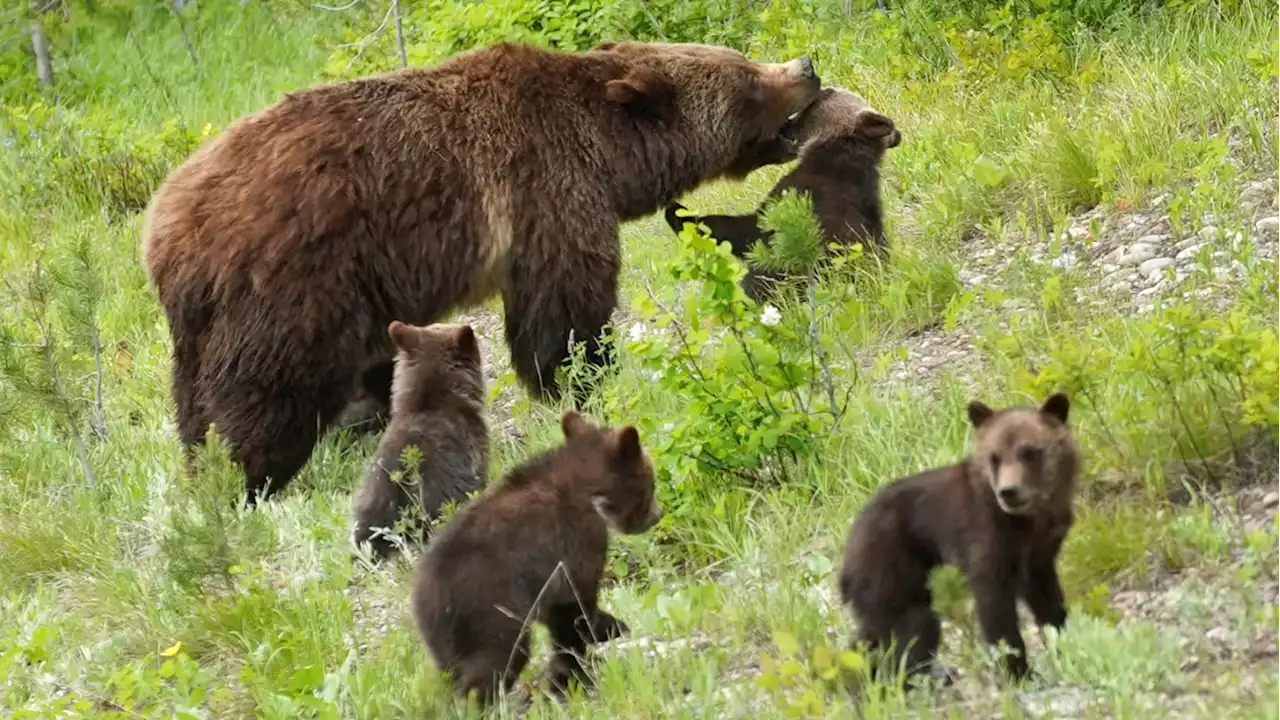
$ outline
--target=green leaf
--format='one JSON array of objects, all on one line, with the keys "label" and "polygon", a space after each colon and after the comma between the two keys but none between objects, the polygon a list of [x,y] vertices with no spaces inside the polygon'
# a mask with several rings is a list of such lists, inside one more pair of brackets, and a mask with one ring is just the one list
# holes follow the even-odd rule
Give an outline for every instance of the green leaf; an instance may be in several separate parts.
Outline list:
[{"label": "green leaf", "polygon": [[775,631],[772,635],[772,639],[781,654],[785,657],[794,657],[799,653],[800,649],[799,643],[794,636],[786,632],[780,631]]}]

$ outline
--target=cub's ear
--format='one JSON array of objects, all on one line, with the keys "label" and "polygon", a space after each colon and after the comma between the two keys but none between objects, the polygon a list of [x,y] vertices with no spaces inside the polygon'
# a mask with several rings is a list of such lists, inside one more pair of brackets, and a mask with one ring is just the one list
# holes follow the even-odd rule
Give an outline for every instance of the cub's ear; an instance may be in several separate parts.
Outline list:
[{"label": "cub's ear", "polygon": [[478,359],[480,355],[478,340],[472,327],[467,324],[462,324],[455,329],[452,337],[455,347],[460,355],[469,359]]},{"label": "cub's ear", "polygon": [[679,203],[672,203],[666,209],[664,213],[664,218],[671,229],[678,234],[682,231],[685,222],[697,223],[697,219],[688,214],[688,210],[684,206]]},{"label": "cub's ear", "polygon": [[624,461],[634,461],[641,456],[641,445],[637,429],[633,426],[628,425],[616,431],[614,435],[614,454],[616,459]]},{"label": "cub's ear", "polygon": [[674,86],[666,75],[651,68],[642,67],[632,69],[624,78],[607,81],[606,86],[606,97],[608,101],[623,107],[632,117],[659,118],[667,114],[673,106],[675,94]]},{"label": "cub's ear", "polygon": [[568,410],[562,415],[561,422],[562,431],[566,439],[570,439],[589,431],[589,425],[579,412],[575,410]]},{"label": "cub's ear", "polygon": [[888,136],[895,128],[893,121],[886,116],[876,111],[868,109],[864,109],[859,111],[855,117],[855,127],[858,134],[871,138],[878,138]]},{"label": "cub's ear", "polygon": [[1066,394],[1062,392],[1056,392],[1049,396],[1041,407],[1039,412],[1055,417],[1062,423],[1066,423],[1068,416],[1070,403]]},{"label": "cub's ear", "polygon": [[994,411],[988,406],[982,402],[977,400],[973,400],[968,404],[967,411],[968,417],[971,423],[974,428],[979,428],[985,423],[994,415]]},{"label": "cub's ear", "polygon": [[420,346],[421,336],[421,331],[417,328],[397,320],[391,322],[388,327],[388,334],[393,343],[400,349],[406,351],[412,351],[416,349]]}]

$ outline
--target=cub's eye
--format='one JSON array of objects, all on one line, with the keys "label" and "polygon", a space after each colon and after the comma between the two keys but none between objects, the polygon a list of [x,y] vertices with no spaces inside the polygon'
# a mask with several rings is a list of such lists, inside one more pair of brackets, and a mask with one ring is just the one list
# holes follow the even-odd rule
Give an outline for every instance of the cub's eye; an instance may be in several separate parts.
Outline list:
[{"label": "cub's eye", "polygon": [[1023,464],[1032,465],[1039,464],[1043,457],[1043,453],[1042,449],[1034,447],[1024,447],[1019,449],[1018,455],[1019,459]]},{"label": "cub's eye", "polygon": [[999,455],[992,455],[990,459],[990,463],[993,474],[994,473],[998,472],[1001,463],[1001,459]]}]

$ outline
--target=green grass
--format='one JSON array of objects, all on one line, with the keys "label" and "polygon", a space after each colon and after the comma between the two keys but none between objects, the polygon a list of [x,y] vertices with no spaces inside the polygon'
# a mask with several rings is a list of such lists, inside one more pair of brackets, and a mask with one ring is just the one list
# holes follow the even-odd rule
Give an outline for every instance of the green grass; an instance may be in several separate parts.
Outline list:
[{"label": "green grass", "polygon": [[[1226,511],[1239,484],[1275,484],[1274,465],[1248,472],[1234,456],[1276,456],[1276,261],[1243,252],[1244,279],[1203,272],[1187,281],[1209,297],[1146,314],[1097,295],[1097,276],[1031,259],[1081,209],[1099,204],[1115,218],[1160,196],[1178,235],[1190,235],[1216,216],[1215,250],[1256,219],[1239,198],[1242,183],[1277,175],[1276,7],[1249,2],[1161,11],[1115,21],[1109,31],[1048,30],[1039,16],[1008,26],[939,20],[915,4],[894,15],[839,20],[783,5],[751,42],[760,58],[812,52],[826,81],[858,90],[900,125],[906,142],[889,153],[883,170],[893,261],[826,288],[820,332],[846,410],[838,423],[826,423],[780,481],[705,475],[659,450],[663,503],[678,508],[652,535],[616,539],[605,604],[659,649],[637,642],[603,653],[596,692],[561,705],[539,698],[535,717],[851,717],[963,717],[1000,710],[1019,717],[1042,705],[1079,717],[1276,716],[1275,596],[1276,520],[1243,530]],[[348,14],[223,2],[182,15],[197,58],[193,62],[172,15],[141,9],[51,28],[57,61],[57,96],[40,101],[17,46],[1,50],[0,273],[4,274],[0,376],[0,705],[15,717],[405,717],[465,715],[432,665],[408,614],[409,561],[374,568],[353,558],[348,538],[351,493],[377,439],[330,435],[286,493],[252,513],[233,509],[241,477],[219,452],[210,451],[198,484],[182,476],[168,390],[168,340],[163,317],[139,265],[140,199],[206,134],[296,88],[326,80],[327,47],[372,30]],[[854,628],[834,599],[834,579],[847,526],[874,489],[895,477],[959,458],[968,442],[963,406],[974,393],[993,403],[1036,401],[1054,386],[1068,389],[1086,459],[1077,524],[1060,561],[1074,621],[1045,647],[1028,635],[1038,677],[1021,690],[1006,686],[975,643],[964,584],[945,572],[938,580],[938,604],[952,623],[943,639],[947,658],[967,674],[958,689],[904,695],[886,686],[850,690],[823,674]],[[622,336],[651,291],[684,322],[702,309],[666,269],[683,245],[656,215],[623,227]],[[701,422],[637,352],[625,351],[595,414],[640,425],[653,448]],[[509,388],[494,427],[509,414],[522,437],[500,434],[493,445],[495,475],[559,440],[558,413]],[[968,333],[977,349],[969,367],[946,366],[902,381],[893,372],[917,332]],[[683,199],[695,211],[749,211],[786,168],[764,169],[743,184],[714,183]],[[976,242],[1011,263],[976,290],[960,280]],[[89,434],[95,376],[90,327],[101,339],[103,438]],[[1125,615],[1114,593],[1151,591],[1168,609]],[[1207,634],[1222,627],[1229,636],[1270,639],[1270,649],[1222,651]],[[29,288],[35,262],[63,274],[42,306]],[[51,333],[61,389],[50,388],[41,324]],[[381,40],[358,69],[387,68],[394,57]],[[88,483],[68,417],[87,441]],[[806,309],[783,305],[787,325]],[[495,363],[508,370],[499,336]]]}]

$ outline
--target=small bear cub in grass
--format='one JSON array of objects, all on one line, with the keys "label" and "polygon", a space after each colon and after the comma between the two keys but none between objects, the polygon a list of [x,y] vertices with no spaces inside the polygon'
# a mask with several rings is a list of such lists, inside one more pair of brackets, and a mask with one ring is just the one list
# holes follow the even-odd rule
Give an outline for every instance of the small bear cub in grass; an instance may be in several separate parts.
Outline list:
[{"label": "small bear cub in grass", "polygon": [[[469,325],[437,324],[423,327],[392,321],[387,331],[397,350],[392,385],[391,418],[374,457],[366,471],[354,505],[356,545],[369,542],[377,558],[386,559],[395,547],[378,529],[389,532],[406,508],[416,503],[422,513],[421,521],[429,522],[447,501],[464,502],[468,494],[484,487],[488,474],[489,443],[484,408],[484,381],[481,355],[476,335]],[[393,474],[406,472],[401,453],[410,445],[420,451],[416,481],[410,476],[395,480]]]},{"label": "small bear cub in grass", "polygon": [[1028,672],[1025,646],[1020,633],[1016,604],[1019,596],[1028,604],[1038,624],[1062,629],[1068,613],[1054,563],[1073,521],[1072,498],[1080,460],[1078,447],[1067,421],[1069,404],[1066,394],[1054,393],[1038,409],[1015,407],[996,411],[976,400],[968,404],[968,417],[975,431],[972,455],[958,463],[894,481],[879,491],[860,512],[848,536],[838,583],[842,601],[850,606],[859,628],[859,638],[873,653],[886,655],[895,670],[905,654],[908,679],[931,671],[940,639],[940,622],[931,607],[929,572],[941,563],[958,567],[971,587],[982,632],[987,643],[1005,642],[1014,653],[1005,657],[1005,668],[1020,681]]},{"label": "small bear cub in grass", "polygon": [[[686,210],[679,202],[668,205],[663,218],[675,233],[681,232],[685,223],[704,224],[718,242],[728,241],[735,256],[744,260],[757,243],[772,244],[772,235],[759,223],[767,205],[789,190],[809,195],[826,243],[848,247],[860,242],[867,251],[883,255],[888,244],[883,225],[881,198],[880,167],[886,152],[902,143],[902,136],[892,120],[871,106],[862,96],[839,87],[820,90],[818,99],[783,129],[783,140],[795,141],[800,162],[773,187],[755,213],[740,215],[681,215]],[[741,284],[746,295],[761,303],[785,274],[750,266]],[[767,149],[760,149],[759,164],[779,164],[784,154],[779,141]]]},{"label": "small bear cub in grass", "polygon": [[599,588],[606,559],[609,527],[630,535],[649,530],[663,515],[655,496],[653,463],[634,426],[617,429],[594,426],[572,409],[560,418],[565,444],[530,459],[507,474],[502,481],[459,511],[432,540],[419,562],[412,600],[416,624],[437,665],[451,676],[460,695],[476,691],[482,704],[489,704],[497,693],[510,691],[531,656],[527,618],[545,624],[555,649],[548,675],[556,693],[564,693],[571,678],[588,687],[590,683],[579,660],[588,645],[626,634],[628,627],[597,606]]}]

